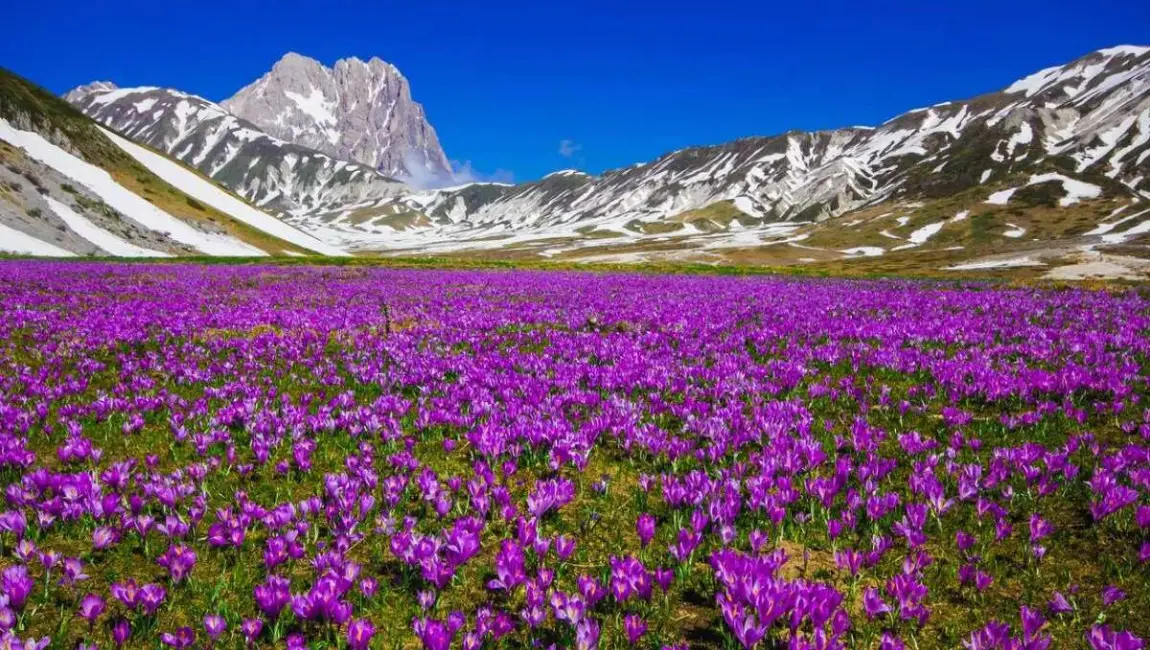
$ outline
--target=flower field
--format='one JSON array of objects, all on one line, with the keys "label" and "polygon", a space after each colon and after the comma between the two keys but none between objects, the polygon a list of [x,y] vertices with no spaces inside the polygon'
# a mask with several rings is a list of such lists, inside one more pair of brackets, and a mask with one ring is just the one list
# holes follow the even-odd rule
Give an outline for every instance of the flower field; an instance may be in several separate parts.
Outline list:
[{"label": "flower field", "polygon": [[0,643],[4,648],[466,648],[1055,649],[1138,650],[1150,636],[1150,300],[1139,294],[910,282],[535,272],[9,262],[0,266]]}]

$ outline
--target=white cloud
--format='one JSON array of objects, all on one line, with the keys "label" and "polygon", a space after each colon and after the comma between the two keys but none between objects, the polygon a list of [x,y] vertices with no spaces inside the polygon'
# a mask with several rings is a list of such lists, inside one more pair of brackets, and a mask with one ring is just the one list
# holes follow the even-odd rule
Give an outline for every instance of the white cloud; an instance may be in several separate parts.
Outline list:
[{"label": "white cloud", "polygon": [[584,146],[569,139],[564,139],[560,141],[558,153],[565,158],[569,158],[582,150]]},{"label": "white cloud", "polygon": [[405,158],[405,165],[409,172],[407,176],[402,176],[397,179],[418,190],[424,190],[455,186],[470,183],[483,182],[514,183],[514,173],[504,169],[497,169],[491,173],[487,173],[476,170],[470,161],[459,161],[451,160],[452,174],[447,176],[428,170],[422,158],[416,154],[407,154]]},{"label": "white cloud", "polygon": [[451,162],[453,169],[454,180],[455,184],[461,184],[475,182],[491,182],[512,184],[515,182],[514,175],[512,171],[500,168],[490,173],[481,172],[473,168],[471,161],[465,161],[461,162],[452,160]]}]

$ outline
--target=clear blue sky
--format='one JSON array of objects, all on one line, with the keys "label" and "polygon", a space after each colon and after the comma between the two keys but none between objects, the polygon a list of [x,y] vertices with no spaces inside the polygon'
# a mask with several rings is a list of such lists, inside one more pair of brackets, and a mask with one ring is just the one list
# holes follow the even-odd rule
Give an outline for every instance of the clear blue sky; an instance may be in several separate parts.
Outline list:
[{"label": "clear blue sky", "polygon": [[[109,79],[121,85],[167,85],[220,101],[262,74],[286,51],[297,51],[329,64],[343,56],[380,57],[395,64],[411,81],[416,100],[423,103],[449,157],[490,175],[502,169],[525,181],[561,168],[578,167],[594,172],[647,160],[674,149],[790,130],[878,123],[908,109],[1001,88],[1018,77],[1102,47],[1125,43],[1150,44],[1150,2],[1140,0],[904,2],[674,2],[552,2],[547,0],[461,3],[412,0],[404,2],[261,0],[170,2],[163,0],[34,0],[5,3],[0,63],[58,93],[94,79]],[[563,139],[575,143],[568,158],[559,153]]]}]

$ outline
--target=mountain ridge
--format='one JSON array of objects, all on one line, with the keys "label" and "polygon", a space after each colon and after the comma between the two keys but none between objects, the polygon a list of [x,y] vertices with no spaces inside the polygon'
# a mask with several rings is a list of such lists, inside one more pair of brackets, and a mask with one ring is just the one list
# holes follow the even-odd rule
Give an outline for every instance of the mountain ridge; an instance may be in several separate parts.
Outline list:
[{"label": "mountain ridge", "polygon": [[[1040,70],[990,92],[903,112],[876,126],[859,126],[746,137],[724,143],[679,148],[654,159],[594,175],[566,169],[520,185],[478,183],[433,190],[394,187],[378,192],[346,192],[269,206],[280,210],[283,219],[326,240],[364,252],[389,253],[465,252],[469,254],[550,256],[595,255],[652,247],[671,257],[686,253],[706,259],[738,249],[801,248],[807,239],[827,238],[826,229],[849,229],[845,216],[879,206],[948,205],[953,197],[969,197],[953,213],[968,211],[995,193],[1013,189],[1019,199],[1002,207],[998,219],[1022,220],[1018,200],[1035,195],[1068,195],[1083,185],[1098,189],[1065,207],[1068,213],[1100,201],[1138,202],[1150,198],[1150,47],[1118,46],[1089,53],[1070,62]],[[925,251],[963,221],[959,219],[936,236],[918,235],[915,242],[898,235],[898,228],[880,230],[827,251],[850,259],[855,249],[881,254]],[[150,115],[140,112],[126,124],[110,113],[128,111],[119,98],[103,107],[81,106],[94,117],[130,136],[147,128]],[[1028,244],[1001,233],[991,246]],[[251,199],[253,187],[232,180],[233,189]],[[195,152],[168,151],[186,162]],[[1070,232],[1090,231],[1097,223],[1066,229]],[[1013,233],[1020,229],[1002,224],[994,232]],[[903,242],[862,240],[872,235]],[[123,91],[98,90],[96,96]],[[343,66],[368,66],[361,61]]]}]

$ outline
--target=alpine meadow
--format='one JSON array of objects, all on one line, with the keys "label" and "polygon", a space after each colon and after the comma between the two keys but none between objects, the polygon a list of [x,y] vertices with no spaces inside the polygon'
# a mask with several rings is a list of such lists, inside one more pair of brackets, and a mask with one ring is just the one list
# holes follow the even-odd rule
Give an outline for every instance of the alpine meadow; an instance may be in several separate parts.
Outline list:
[{"label": "alpine meadow", "polygon": [[[129,0],[114,22],[77,3],[63,11],[21,6],[0,76],[0,650],[26,650],[482,650],[1147,650],[1150,617],[1150,46],[1114,45],[1138,25],[1131,8],[1077,8],[1081,28],[1050,52],[1091,44],[1034,72],[1038,26],[1010,52],[993,48],[1008,28],[970,17],[939,38],[937,57],[913,60],[862,47],[861,8],[846,8],[852,28],[832,36],[828,11],[818,52],[784,21],[812,8],[755,9],[720,34],[704,29],[724,6],[638,17],[628,5],[554,10],[521,0],[482,11],[364,3],[337,25],[288,0],[269,14],[243,2],[196,10],[150,7],[173,34],[119,38],[135,24]],[[843,91],[843,104],[816,110],[783,99],[816,91],[787,73],[796,65]],[[851,94],[852,54],[885,66],[868,101]],[[865,126],[834,126],[934,92],[941,83],[959,90]],[[886,8],[865,19],[938,30],[929,13]],[[766,135],[707,140],[758,109]],[[678,49],[646,47],[654,28],[709,37]],[[661,78],[683,71],[684,107],[656,101]],[[618,167],[641,146],[663,142],[670,123],[681,147]],[[550,159],[532,154],[530,172],[517,139],[560,143]],[[611,99],[599,113],[569,98],[591,89]],[[733,35],[758,24],[778,42],[745,44]],[[934,67],[941,71],[915,89],[898,76]],[[239,40],[226,35],[259,13],[262,26]],[[476,150],[476,144],[486,129],[508,144]],[[363,44],[417,72],[410,79]],[[181,51],[212,34],[213,50]],[[555,28],[554,48],[534,40]]]}]

